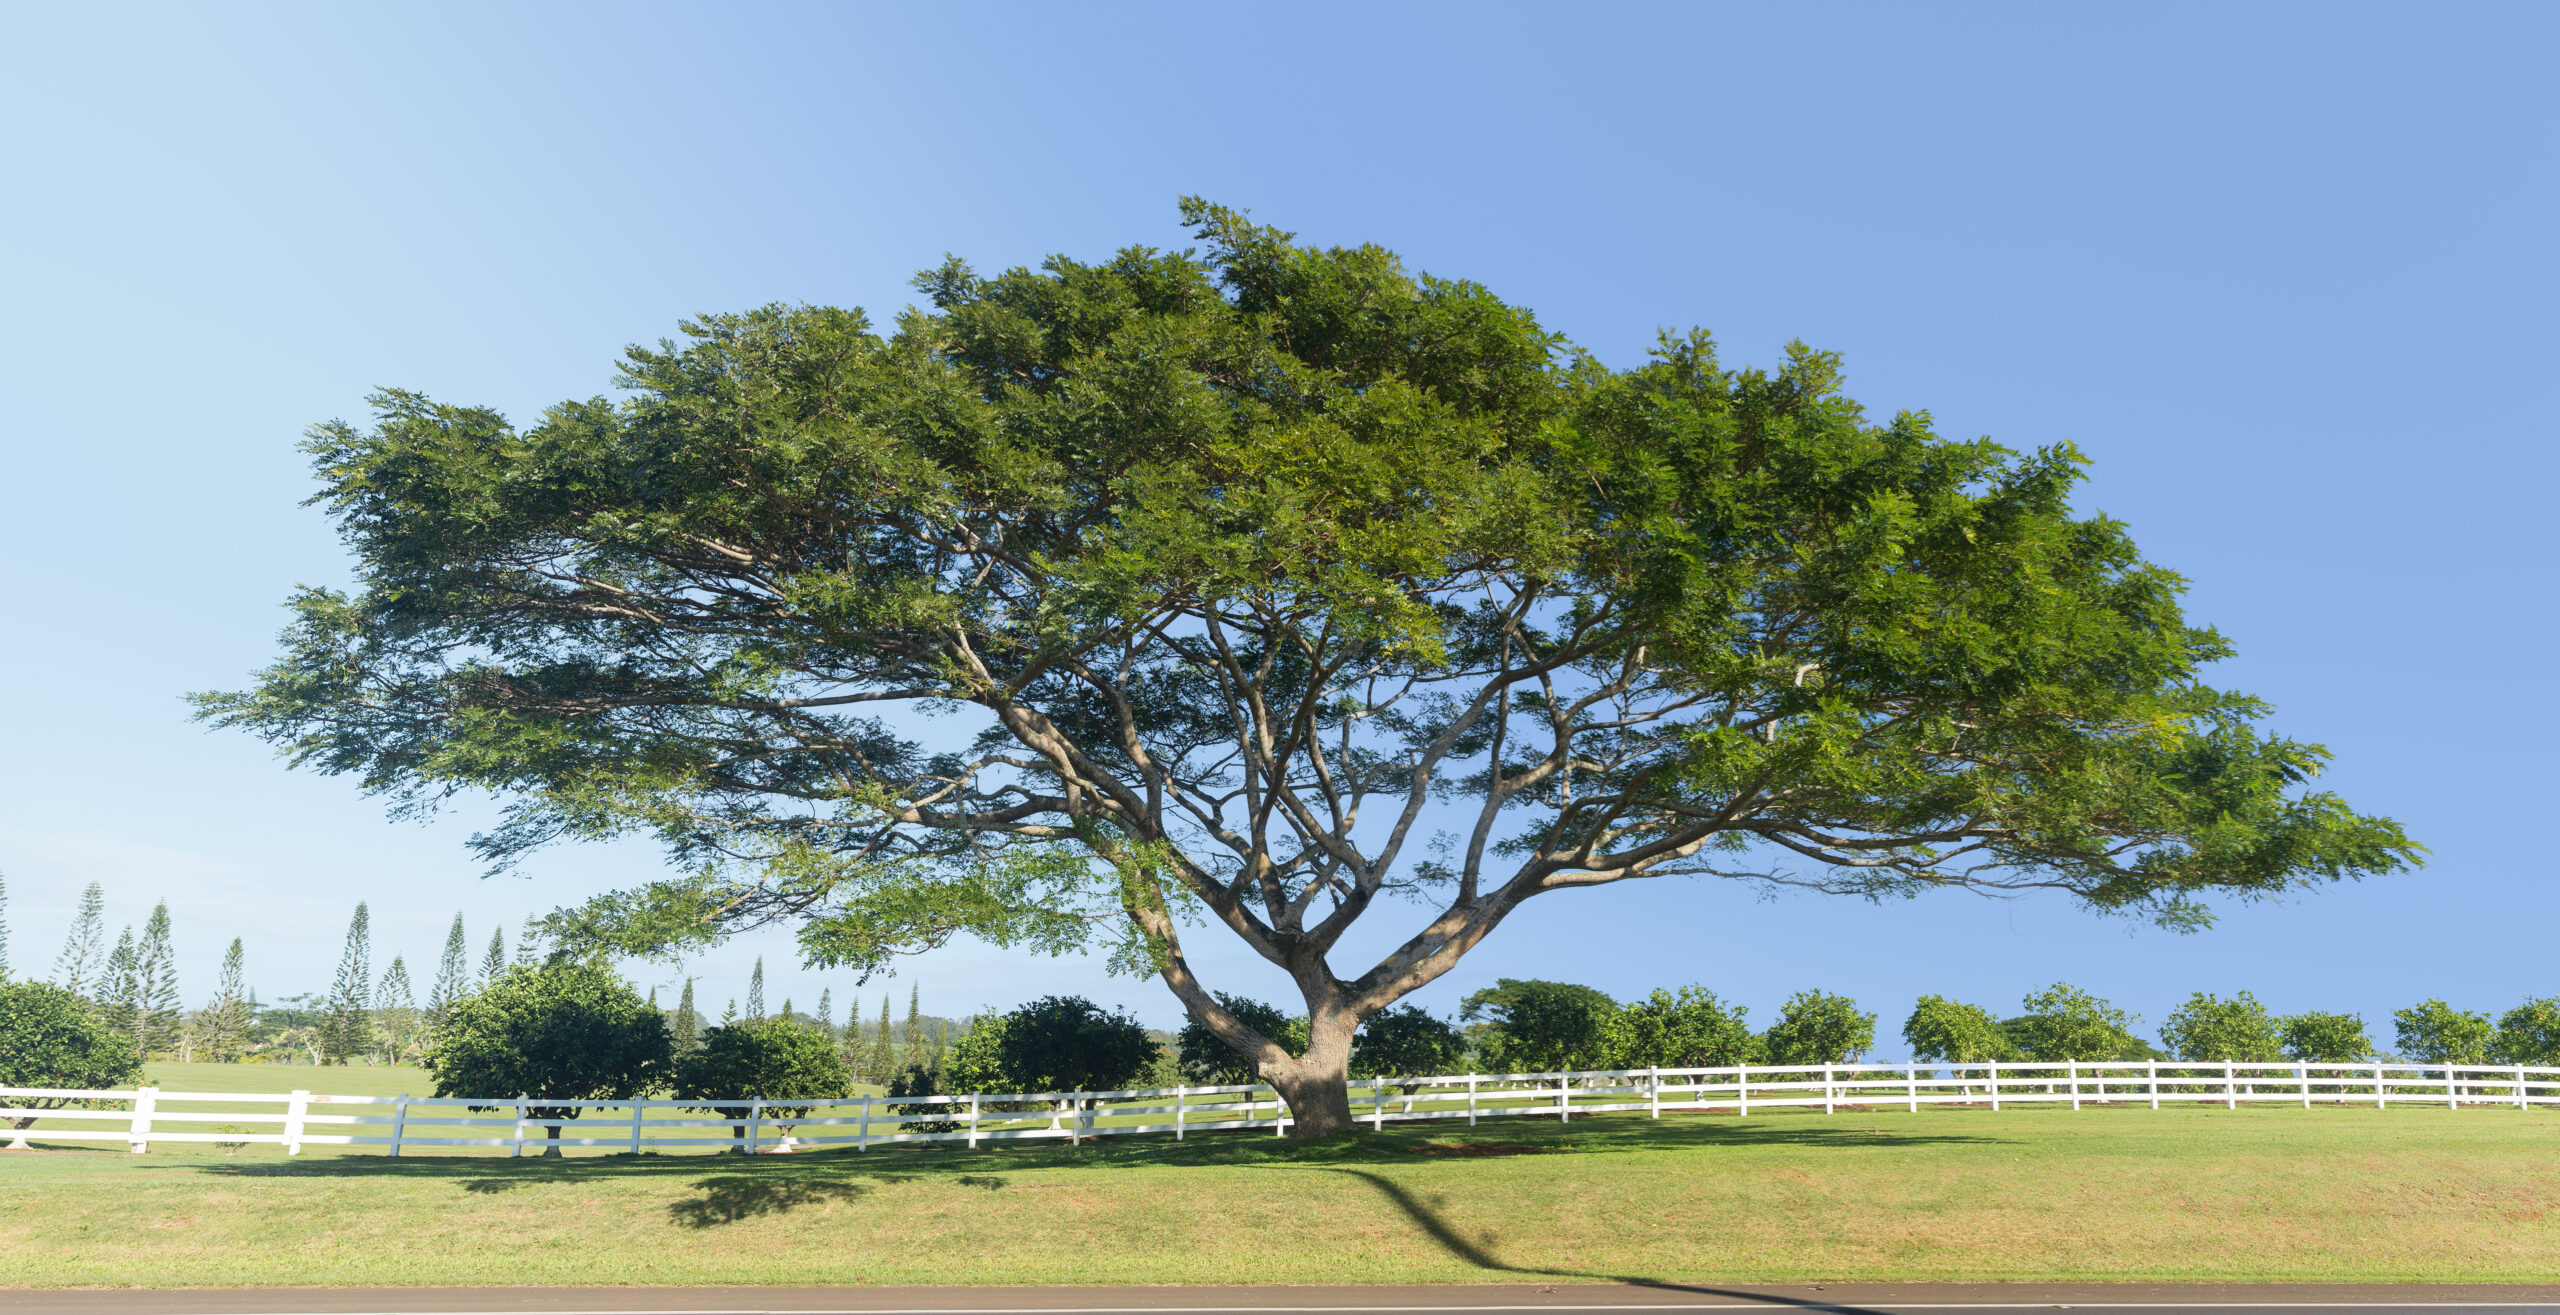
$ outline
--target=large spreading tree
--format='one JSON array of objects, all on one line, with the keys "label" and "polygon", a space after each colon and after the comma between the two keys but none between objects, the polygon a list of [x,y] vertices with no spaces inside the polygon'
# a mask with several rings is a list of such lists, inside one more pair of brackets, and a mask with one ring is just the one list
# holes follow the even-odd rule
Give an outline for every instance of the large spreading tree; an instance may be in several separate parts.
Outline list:
[{"label": "large spreading tree", "polygon": [[[386,391],[371,427],[321,425],[308,444],[362,584],[300,594],[284,657],[250,691],[203,697],[202,712],[411,805],[470,789],[504,796],[509,819],[476,842],[499,862],[557,838],[654,832],[684,874],[563,915],[558,930],[647,951],[786,920],[814,962],[870,968],[962,933],[1053,951],[1108,940],[1120,966],[1161,976],[1191,1015],[1249,1058],[1315,1136],[1350,1126],[1344,1075],[1356,1025],[1447,970],[1531,899],[1639,878],[1719,875],[1883,898],[1942,888],[2062,890],[2095,908],[2199,926],[2214,892],[2253,898],[2416,861],[2401,828],[2306,787],[2324,752],[2257,729],[2264,705],[2199,679],[2228,645],[2182,618],[2179,577],[2142,560],[2122,524],[2071,509],[2079,455],[1939,438],[1920,413],[1875,422],[1840,393],[1836,358],[1798,346],[1775,372],[1723,367],[1704,333],[1665,337],[1648,363],[1608,369],[1478,285],[1413,274],[1382,248],[1315,249],[1214,205],[1185,203],[1201,246],[980,275],[955,260],[918,279],[930,303],[880,335],[858,310],[777,306],[686,323],[684,341],[629,351],[613,398],[563,402],[523,429],[492,411]],[[1185,948],[1201,926],[1236,937],[1296,983],[1311,1027],[1299,1052],[1223,1010]],[[1415,900],[1409,935],[1371,964],[1333,962],[1356,921]]]}]

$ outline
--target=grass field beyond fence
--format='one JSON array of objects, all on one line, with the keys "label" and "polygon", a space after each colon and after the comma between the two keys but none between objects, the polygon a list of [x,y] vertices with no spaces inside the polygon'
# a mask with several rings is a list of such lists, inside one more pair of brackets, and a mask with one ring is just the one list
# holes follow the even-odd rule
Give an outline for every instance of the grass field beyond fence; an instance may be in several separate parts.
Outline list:
[{"label": "grass field beyond fence", "polygon": [[1692,1115],[1402,1125],[1307,1146],[1261,1134],[990,1146],[831,1150],[786,1157],[632,1156],[544,1159],[315,1155],[288,1161],[272,1148],[170,1156],[81,1149],[0,1156],[0,1282],[19,1287],[401,1284],[1318,1283],[1642,1280],[2547,1280],[2560,1270],[2560,1118],[2508,1108],[2033,1107],[1993,1113],[1968,1107]]}]

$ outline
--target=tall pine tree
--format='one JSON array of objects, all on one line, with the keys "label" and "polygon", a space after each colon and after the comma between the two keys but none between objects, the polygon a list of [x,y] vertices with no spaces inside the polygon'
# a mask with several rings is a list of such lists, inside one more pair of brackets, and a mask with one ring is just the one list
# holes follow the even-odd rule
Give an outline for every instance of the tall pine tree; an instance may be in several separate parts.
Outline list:
[{"label": "tall pine tree", "polygon": [[329,1062],[344,1065],[368,1047],[371,1037],[372,974],[370,968],[369,908],[360,900],[351,921],[342,958],[325,1005],[321,1039],[323,1057]]},{"label": "tall pine tree", "polygon": [[374,992],[373,1005],[382,1036],[383,1054],[387,1063],[397,1065],[413,1057],[419,1043],[421,1029],[411,982],[402,957],[395,955]]},{"label": "tall pine tree", "polygon": [[136,951],[132,929],[128,926],[121,930],[115,947],[107,956],[98,978],[95,998],[98,1015],[108,1028],[120,1036],[139,1042],[133,1031],[138,1004],[139,985],[135,972]]},{"label": "tall pine tree", "polygon": [[164,899],[155,906],[133,955],[133,1036],[143,1056],[177,1049],[184,1018],[176,973],[171,921],[167,904]]},{"label": "tall pine tree", "polygon": [[54,972],[54,983],[73,994],[97,1000],[105,994],[102,988],[107,951],[104,938],[103,893],[99,883],[93,880],[83,891],[71,930]]},{"label": "tall pine tree", "polygon": [[251,1021],[251,1007],[245,983],[243,941],[235,936],[224,956],[215,994],[198,1016],[197,1025],[200,1045],[214,1062],[232,1062],[240,1058],[244,1050]]},{"label": "tall pine tree", "polygon": [[910,1007],[900,1034],[900,1061],[903,1066],[917,1064],[923,1052],[923,1039],[920,1006],[920,983],[911,983]]},{"label": "tall pine tree", "polygon": [[440,959],[437,973],[428,998],[425,1021],[430,1035],[439,1026],[471,988],[467,956],[467,946],[463,914],[458,911],[450,926]]},{"label": "tall pine tree", "polygon": [[764,984],[764,973],[761,955],[755,961],[748,988],[746,1014],[748,1022],[761,1022],[765,1016],[763,1000]]},{"label": "tall pine tree", "polygon": [[688,977],[685,981],[673,1019],[672,1028],[675,1053],[679,1058],[691,1053],[700,1047],[700,1019],[695,1006],[693,978]]},{"label": "tall pine tree", "polygon": [[502,927],[494,928],[483,958],[480,971],[480,986],[484,989],[506,974],[508,963]]},{"label": "tall pine tree", "polygon": [[817,1029],[822,1035],[832,1040],[836,1034],[832,1020],[831,988],[822,988],[816,1019]]},{"label": "tall pine tree", "polygon": [[513,960],[515,966],[523,967],[536,965],[542,959],[542,946],[538,925],[534,915],[528,913],[520,933]]},{"label": "tall pine tree", "polygon": [[879,1018],[866,1066],[873,1082],[885,1083],[897,1072],[892,1026],[891,999],[885,992]]}]

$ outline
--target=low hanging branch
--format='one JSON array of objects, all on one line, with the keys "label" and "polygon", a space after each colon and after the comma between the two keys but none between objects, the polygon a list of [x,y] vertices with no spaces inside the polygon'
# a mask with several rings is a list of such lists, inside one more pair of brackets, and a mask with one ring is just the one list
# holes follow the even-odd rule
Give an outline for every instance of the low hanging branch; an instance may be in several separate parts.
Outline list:
[{"label": "low hanging branch", "polygon": [[[956,260],[917,281],[932,303],[882,338],[858,311],[779,306],[685,324],[686,341],[628,352],[618,401],[565,402],[522,431],[491,412],[385,392],[373,428],[321,425],[308,446],[363,579],[358,593],[303,592],[282,660],[245,693],[199,696],[200,713],[416,808],[463,789],[505,798],[506,822],[474,843],[497,864],[559,838],[654,833],[686,875],[557,914],[554,930],[630,952],[664,952],[774,921],[796,924],[812,961],[871,969],[963,934],[1054,953],[1106,943],[1118,968],[1153,974],[1284,1093],[1308,1136],[1349,1127],[1344,1075],[1353,1028],[1447,970],[1531,897],[1644,877],[1719,876],[1882,898],[1940,888],[2061,890],[2095,908],[2199,927],[2212,892],[2251,898],[2418,861],[2401,829],[2306,787],[2324,752],[2256,730],[2264,706],[2198,680],[2228,645],[2181,618],[2179,578],[2142,560],[2121,524],[2070,512],[2078,455],[1939,439],[1919,414],[1874,424],[1837,392],[1837,361],[1797,346],[1778,372],[1723,369],[1704,334],[1665,338],[1647,365],[1607,370],[1476,285],[1413,275],[1379,248],[1315,250],[1212,205],[1185,203],[1205,248],[978,276]],[[1230,1014],[1190,969],[1184,937],[1219,926],[1298,983],[1311,1023],[1301,1052]],[[1330,956],[1384,895],[1423,911],[1407,940],[1347,977]]]}]

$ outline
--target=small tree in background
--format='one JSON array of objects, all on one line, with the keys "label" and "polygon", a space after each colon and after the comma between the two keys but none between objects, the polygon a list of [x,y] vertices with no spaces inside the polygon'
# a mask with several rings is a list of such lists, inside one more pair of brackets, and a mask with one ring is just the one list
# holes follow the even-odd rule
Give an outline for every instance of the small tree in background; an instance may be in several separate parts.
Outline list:
[{"label": "small tree in background", "polygon": [[[78,994],[46,983],[0,979],[0,1086],[87,1090],[112,1089],[142,1077],[142,1055],[129,1039],[107,1028]],[[77,1098],[12,1095],[7,1103],[22,1108],[77,1108],[98,1103]],[[28,1150],[24,1131],[36,1121],[33,1115],[12,1118],[15,1135],[7,1149]]]},{"label": "small tree in background", "polygon": [[[1386,1009],[1364,1021],[1355,1039],[1350,1068],[1352,1076],[1409,1079],[1450,1073],[1463,1062],[1468,1045],[1461,1029],[1415,1005],[1407,1004]],[[1405,1109],[1409,1114],[1420,1083],[1400,1080],[1397,1084],[1406,1098]]]},{"label": "small tree in background", "polygon": [[374,992],[375,1022],[379,1030],[385,1062],[394,1066],[414,1058],[421,1042],[423,1030],[403,957],[396,955]]},{"label": "small tree in background", "polygon": [[2129,1031],[2137,1017],[2077,987],[2059,982],[2043,991],[2029,994],[2024,1000],[2025,1015],[2003,1025],[2026,1060],[2039,1063],[2143,1057],[2150,1049]]},{"label": "small tree in background", "polygon": [[694,979],[688,977],[684,982],[673,1018],[672,1039],[674,1054],[680,1059],[696,1051],[701,1043],[701,1025],[694,998]]},{"label": "small tree in background", "polygon": [[502,927],[493,927],[490,938],[481,961],[479,982],[482,990],[502,978],[508,970],[508,961]]},{"label": "small tree in background", "polygon": [[[519,1096],[541,1101],[630,1100],[667,1081],[673,1050],[665,1021],[628,984],[598,964],[574,962],[515,968],[457,1006],[437,1044],[420,1060],[436,1078],[436,1096]],[[545,1123],[553,1143],[543,1154],[556,1155],[561,1122],[579,1117],[581,1107],[535,1103],[526,1117]]]},{"label": "small tree in background", "polygon": [[2272,1062],[2282,1057],[2283,1045],[2276,1022],[2250,992],[2240,991],[2227,1001],[2204,992],[2194,993],[2188,1002],[2171,1014],[2162,1027],[2161,1040],[2180,1060],[2196,1062]]},{"label": "small tree in background", "polygon": [[2501,1016],[2488,1048],[2490,1056],[2497,1063],[2537,1066],[2560,1065],[2560,998],[2528,998],[2525,1002]]},{"label": "small tree in background", "polygon": [[103,894],[101,884],[93,880],[83,890],[72,926],[54,970],[53,981],[74,995],[93,1000],[101,994],[101,979],[106,969],[107,950],[104,935]]},{"label": "small tree in background", "polygon": [[1874,1046],[1876,1014],[1859,1012],[1853,999],[1816,990],[1797,993],[1781,1007],[1780,1016],[1763,1037],[1770,1063],[1785,1065],[1837,1064],[1854,1062]]},{"label": "small tree in background", "polygon": [[107,955],[97,981],[95,1003],[100,1019],[109,1029],[133,1042],[140,1051],[140,1040],[135,1031],[140,985],[136,970],[136,951],[132,930],[129,926],[120,930],[116,945]]},{"label": "small tree in background", "polygon": [[[1176,1035],[1174,1049],[1177,1064],[1188,1082],[1204,1085],[1242,1085],[1259,1080],[1250,1059],[1233,1049],[1197,1018],[1188,1018]],[[1275,1039],[1285,1048],[1304,1046],[1307,1038],[1307,1020],[1290,1016],[1282,1009],[1260,1001],[1220,992],[1214,996],[1221,1008],[1264,1036]]]},{"label": "small tree in background", "polygon": [[[712,1101],[760,1100],[775,1101],[838,1099],[850,1094],[852,1080],[834,1046],[827,1038],[785,1016],[714,1027],[703,1034],[700,1047],[676,1066],[674,1081],[676,1099]],[[783,1139],[776,1151],[791,1150],[793,1121],[807,1116],[808,1106],[768,1105],[764,1113],[782,1126]],[[725,1118],[744,1120],[754,1108],[741,1102],[703,1106]],[[744,1125],[733,1125],[733,1139],[743,1139]]]},{"label": "small tree in background", "polygon": [[2309,1011],[2284,1017],[2277,1027],[2284,1057],[2300,1062],[2322,1064],[2342,1064],[2359,1062],[2370,1058],[2375,1050],[2360,1015]]},{"label": "small tree in background", "polygon": [[2009,1059],[2018,1053],[2005,1029],[1987,1009],[1934,995],[1923,995],[1901,1030],[1914,1060],[1959,1064],[1977,1064]]},{"label": "small tree in background", "polygon": [[897,1060],[892,1029],[890,995],[884,993],[881,1009],[872,1033],[870,1045],[862,1068],[869,1081],[884,1084],[897,1072]]},{"label": "small tree in background", "polygon": [[1495,986],[1471,993],[1461,1003],[1461,1019],[1472,1022],[1484,1017],[1492,1024],[1485,1062],[1492,1068],[1510,1071],[1548,1071],[1591,1067],[1605,1039],[1608,1023],[1620,1008],[1610,997],[1588,986],[1544,981],[1500,978]]},{"label": "small tree in background", "polygon": [[1747,1024],[1747,1006],[1726,1006],[1712,991],[1695,984],[1670,991],[1658,989],[1607,1018],[1601,1049],[1609,1068],[1658,1068],[1723,1067],[1763,1061],[1764,1045]]},{"label": "small tree in background", "polygon": [[344,1065],[368,1048],[371,1037],[372,976],[369,965],[370,939],[368,906],[360,900],[350,923],[342,956],[328,999],[322,1030],[322,1051],[328,1062]]},{"label": "small tree in background", "polygon": [[165,900],[157,903],[136,946],[132,966],[132,1032],[139,1050],[147,1059],[152,1053],[176,1050],[185,1018],[176,975],[174,946],[168,907]]},{"label": "small tree in background", "polygon": [[235,936],[223,958],[214,997],[197,1016],[198,1042],[214,1062],[234,1062],[244,1055],[253,1018],[245,981],[243,941]]},{"label": "small tree in background", "polygon": [[425,1021],[429,1037],[460,1000],[471,990],[464,916],[458,911],[449,928],[439,959],[437,974],[431,987],[426,1006]]},{"label": "small tree in background", "polygon": [[2394,1013],[2397,1049],[2407,1058],[2421,1064],[2461,1065],[2486,1063],[2489,1045],[2496,1029],[2485,1015],[2454,1009],[2441,1000],[2432,999]]},{"label": "small tree in background", "polygon": [[754,962],[747,993],[746,1020],[750,1022],[761,1022],[765,1018],[764,993],[764,972],[761,955]]},{"label": "small tree in background", "polygon": [[1122,1011],[1106,1011],[1083,997],[1054,995],[1031,1002],[1007,1014],[998,1049],[998,1064],[1018,1091],[1087,1091],[1123,1088],[1151,1062],[1156,1048],[1142,1024]]},{"label": "small tree in background", "polygon": [[822,988],[821,996],[816,1010],[815,1025],[820,1034],[831,1041],[835,1038],[836,1032],[833,1019],[831,988]]}]

